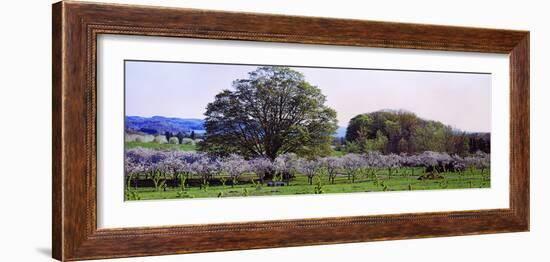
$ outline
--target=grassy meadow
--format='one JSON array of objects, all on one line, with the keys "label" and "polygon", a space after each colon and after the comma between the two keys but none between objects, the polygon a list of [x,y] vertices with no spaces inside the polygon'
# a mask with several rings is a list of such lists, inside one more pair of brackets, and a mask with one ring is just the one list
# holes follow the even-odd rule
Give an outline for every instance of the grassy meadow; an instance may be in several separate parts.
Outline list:
[{"label": "grassy meadow", "polygon": [[[177,187],[165,187],[160,190],[150,187],[142,187],[132,188],[135,199],[126,199],[132,200],[176,199],[195,198],[230,197],[272,196],[283,195],[320,194],[363,192],[398,191],[421,190],[466,189],[471,188],[490,188],[489,170],[483,173],[478,169],[469,170],[462,172],[454,172],[440,173],[445,178],[429,180],[418,180],[419,176],[423,173],[423,168],[414,168],[414,172],[411,168],[401,168],[392,171],[391,178],[386,170],[376,170],[376,179],[371,175],[358,175],[353,184],[346,175],[337,175],[333,185],[326,175],[315,175],[313,185],[309,184],[306,176],[296,175],[286,186],[268,186],[265,182],[262,186],[255,174],[250,173],[240,176],[238,184],[232,186],[228,181],[226,185],[213,185],[203,188],[197,186],[181,188]],[[231,180],[227,177],[226,181]]]},{"label": "grassy meadow", "polygon": [[196,151],[196,146],[193,144],[176,144],[160,143],[142,142],[133,141],[129,142],[125,142],[125,148],[127,149],[140,148],[144,148],[156,150],[175,150],[187,152],[192,152]]}]

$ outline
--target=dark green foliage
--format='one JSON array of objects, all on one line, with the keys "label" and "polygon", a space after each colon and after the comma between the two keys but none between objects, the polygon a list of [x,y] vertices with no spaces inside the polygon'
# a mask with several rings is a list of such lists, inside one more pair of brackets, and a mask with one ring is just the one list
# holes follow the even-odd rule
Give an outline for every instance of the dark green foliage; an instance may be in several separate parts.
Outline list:
[{"label": "dark green foliage", "polygon": [[470,134],[466,134],[469,141],[469,151],[470,153],[474,153],[478,151],[489,153],[491,144],[490,137],[490,133],[474,133]]},{"label": "dark green foliage", "polygon": [[326,99],[319,88],[308,83],[302,74],[289,68],[283,67],[263,66],[249,73],[249,79],[238,79],[233,82],[233,90],[225,90],[215,96],[215,100],[207,105],[205,125],[206,131],[205,140],[199,144],[199,150],[218,155],[224,155],[235,153],[247,157],[264,157],[274,160],[278,155],[291,152],[309,158],[329,155],[331,151],[330,144],[337,127],[336,122],[336,111],[324,105]]},{"label": "dark green foliage", "polygon": [[347,152],[362,153],[370,151],[379,151],[385,153],[417,153],[427,151],[446,152],[450,154],[454,154],[465,155],[479,150],[490,154],[490,133],[482,133],[470,134],[455,130],[437,121],[426,120],[418,117],[413,113],[405,111],[387,111],[387,110],[358,115],[351,119],[346,132],[346,145],[345,149]]}]

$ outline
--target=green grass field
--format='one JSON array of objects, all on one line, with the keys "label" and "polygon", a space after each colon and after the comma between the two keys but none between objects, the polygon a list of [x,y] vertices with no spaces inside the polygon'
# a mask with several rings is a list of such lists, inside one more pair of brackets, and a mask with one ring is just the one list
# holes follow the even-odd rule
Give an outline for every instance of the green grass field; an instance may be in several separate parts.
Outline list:
[{"label": "green grass field", "polygon": [[[196,145],[188,144],[161,144],[153,142],[138,142],[135,141],[131,142],[125,142],[125,145],[126,149],[131,149],[141,147],[141,148],[145,148],[159,150],[176,150],[189,152],[190,151],[196,151]],[[339,151],[333,150],[331,154],[333,156],[342,156],[346,153]]]},{"label": "green grass field", "polygon": [[170,150],[189,151],[196,151],[196,146],[191,144],[162,144],[151,142],[146,143],[144,142],[137,142],[133,141],[135,142],[125,142],[125,145],[126,149],[130,149],[139,147],[158,150]]},{"label": "green grass field", "polygon": [[330,184],[326,176],[317,176],[314,180],[313,186],[309,184],[306,177],[302,175],[298,175],[290,181],[289,185],[285,186],[269,187],[271,186],[250,183],[250,180],[257,178],[252,174],[241,177],[241,183],[233,187],[229,185],[210,186],[205,190],[198,187],[187,187],[183,192],[178,188],[173,188],[167,187],[165,190],[157,191],[153,188],[139,188],[131,190],[139,200],[164,199],[193,198],[232,197],[266,196],[281,195],[313,194],[320,191],[324,194],[362,192],[395,191],[418,190],[433,190],[479,188],[489,188],[491,184],[486,170],[483,176],[480,170],[466,171],[462,173],[443,173],[444,179],[424,180],[417,180],[418,176],[422,173],[422,168],[416,168],[411,176],[411,169],[407,168],[401,168],[397,172],[393,171],[391,179],[386,170],[381,170],[377,171],[378,180],[376,181],[365,176],[357,176],[355,183],[351,183],[345,175],[337,176],[334,184]]}]

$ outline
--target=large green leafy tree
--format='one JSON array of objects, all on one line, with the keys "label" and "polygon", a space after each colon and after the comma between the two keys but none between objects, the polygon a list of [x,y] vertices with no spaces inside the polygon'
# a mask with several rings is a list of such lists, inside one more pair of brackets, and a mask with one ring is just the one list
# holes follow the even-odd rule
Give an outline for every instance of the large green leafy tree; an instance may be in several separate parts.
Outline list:
[{"label": "large green leafy tree", "polygon": [[235,80],[232,85],[233,90],[225,90],[215,96],[215,100],[207,105],[205,124],[206,132],[204,141],[200,143],[199,150],[221,155],[232,153],[240,154],[246,157],[266,157],[274,160],[278,155],[291,152],[307,157],[321,156],[329,154],[332,137],[337,127],[336,112],[332,109],[325,105],[325,98],[320,89],[307,82],[302,74],[287,67],[263,66],[249,73],[249,78]]}]

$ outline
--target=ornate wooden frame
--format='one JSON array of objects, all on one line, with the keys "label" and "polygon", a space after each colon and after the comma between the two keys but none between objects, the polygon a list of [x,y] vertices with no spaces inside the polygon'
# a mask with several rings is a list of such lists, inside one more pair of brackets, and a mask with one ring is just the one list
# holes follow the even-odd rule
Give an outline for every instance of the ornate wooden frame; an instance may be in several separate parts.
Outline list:
[{"label": "ornate wooden frame", "polygon": [[[529,231],[529,32],[504,30],[336,19],[211,11],[187,9],[105,4],[65,1],[53,4],[53,95],[53,139],[53,232],[52,241],[54,258],[61,260],[76,260],[260,248],[447,236]],[[96,42],[98,34],[117,34],[221,39],[395,48],[496,53],[509,54],[510,61],[510,208],[473,211],[446,212],[288,220],[260,222],[172,226],[144,228],[98,229],[96,223]],[[144,248],[144,243],[155,248]]]}]

